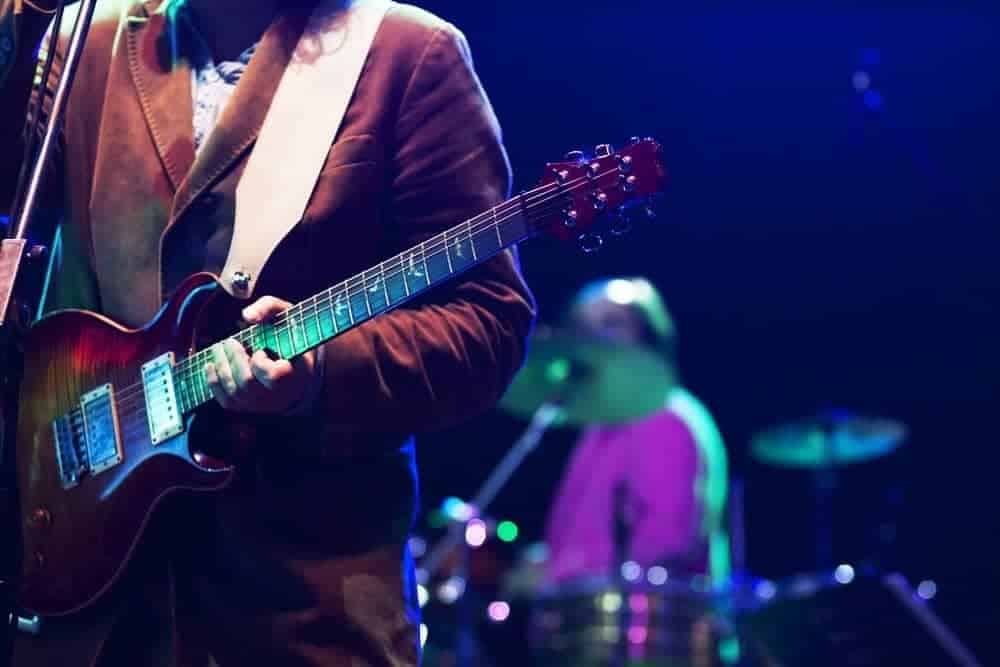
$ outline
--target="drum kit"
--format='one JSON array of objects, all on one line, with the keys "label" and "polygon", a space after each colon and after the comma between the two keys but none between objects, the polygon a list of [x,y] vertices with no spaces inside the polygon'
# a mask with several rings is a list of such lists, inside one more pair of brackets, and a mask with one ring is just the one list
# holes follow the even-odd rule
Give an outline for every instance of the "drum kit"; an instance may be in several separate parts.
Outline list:
[{"label": "drum kit", "polygon": [[[662,408],[664,398],[675,382],[673,371],[660,355],[639,345],[605,344],[543,329],[533,339],[527,361],[500,405],[509,414],[528,421],[529,427],[463,512],[454,512],[448,533],[419,561],[418,577],[431,637],[424,663],[433,667],[523,664],[575,667],[714,667],[728,664],[751,665],[787,664],[767,657],[748,632],[753,616],[787,599],[866,579],[846,565],[783,583],[756,579],[739,570],[727,581],[710,581],[707,576],[684,577],[659,566],[562,585],[544,585],[544,547],[537,546],[505,574],[492,567],[497,580],[488,597],[475,598],[465,585],[471,574],[467,537],[471,520],[483,525],[484,539],[497,524],[488,518],[488,507],[528,454],[536,448],[548,427],[622,423],[640,419]],[[812,472],[817,488],[817,558],[829,557],[831,537],[827,521],[832,488],[842,468],[889,455],[906,440],[906,428],[897,421],[832,412],[762,431],[751,439],[750,454],[761,464]],[[449,618],[452,633],[434,627],[439,596],[432,592],[449,583],[461,582],[457,594],[468,593],[468,603]],[[497,648],[483,649],[483,633],[495,635],[498,619],[512,628]]]}]

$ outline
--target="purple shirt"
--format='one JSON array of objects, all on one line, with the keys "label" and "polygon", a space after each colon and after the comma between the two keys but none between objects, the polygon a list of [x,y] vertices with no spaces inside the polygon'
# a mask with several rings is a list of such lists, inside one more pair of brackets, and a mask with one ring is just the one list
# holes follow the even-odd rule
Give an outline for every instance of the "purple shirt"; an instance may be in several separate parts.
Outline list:
[{"label": "purple shirt", "polygon": [[704,572],[706,567],[704,545],[700,538],[701,509],[695,486],[702,470],[697,443],[690,429],[676,413],[665,409],[649,417],[629,424],[591,428],[583,434],[572,455],[556,495],[546,530],[549,552],[546,579],[557,583],[578,577],[610,574],[614,556],[612,532],[615,488],[621,481],[627,484],[625,509],[633,524],[628,556],[645,569],[655,564],[676,560],[691,561],[695,571]]}]

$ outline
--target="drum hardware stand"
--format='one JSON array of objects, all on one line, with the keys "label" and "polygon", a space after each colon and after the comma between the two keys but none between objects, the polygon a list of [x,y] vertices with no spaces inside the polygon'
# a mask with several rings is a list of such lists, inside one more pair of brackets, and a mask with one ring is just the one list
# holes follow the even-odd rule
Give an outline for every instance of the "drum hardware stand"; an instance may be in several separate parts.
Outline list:
[{"label": "drum hardware stand", "polygon": [[628,486],[626,481],[619,481],[615,486],[613,492],[613,503],[612,534],[613,554],[611,580],[617,582],[622,595],[622,602],[617,612],[618,632],[613,663],[614,667],[626,667],[628,660],[628,631],[631,619],[630,601],[627,593],[630,583],[625,576],[625,565],[629,560],[629,550],[632,534],[632,521],[626,506],[628,499]]},{"label": "drum hardware stand", "polygon": [[[535,412],[528,426],[493,471],[469,503],[479,515],[483,513],[509,481],[526,457],[535,450],[548,429],[559,422],[562,416],[561,400],[554,400],[542,404]],[[469,517],[461,521],[453,521],[447,533],[429,550],[420,567],[421,581],[425,582],[438,572],[453,549],[464,544],[464,530]],[[458,603],[460,607],[458,626],[458,667],[471,667],[475,658],[472,638],[473,612],[465,601],[467,595],[463,592]],[[460,577],[467,578],[469,550],[464,546],[462,553]]]},{"label": "drum hardware stand", "polygon": [[[20,567],[20,536],[13,446],[9,447],[16,433],[16,402],[23,361],[20,354],[21,333],[17,322],[23,303],[12,309],[15,285],[19,294],[25,293],[24,285],[15,284],[23,259],[41,261],[47,252],[45,246],[28,245],[27,231],[36,208],[44,176],[51,163],[58,131],[98,0],[81,0],[79,12],[68,41],[61,74],[52,98],[49,113],[36,156],[32,155],[46,95],[46,85],[56,47],[54,36],[43,71],[37,108],[29,115],[33,118],[27,126],[25,155],[14,203],[14,230],[0,245],[0,379],[3,404],[0,432],[0,544],[4,545],[0,555],[0,665],[6,665],[11,657],[14,632],[18,630],[37,634],[40,625],[37,617],[22,618],[16,614],[16,590]],[[51,35],[59,36],[65,1],[59,0],[51,28]],[[21,21],[21,3],[15,2],[15,13],[11,18],[15,23],[15,35]]]}]

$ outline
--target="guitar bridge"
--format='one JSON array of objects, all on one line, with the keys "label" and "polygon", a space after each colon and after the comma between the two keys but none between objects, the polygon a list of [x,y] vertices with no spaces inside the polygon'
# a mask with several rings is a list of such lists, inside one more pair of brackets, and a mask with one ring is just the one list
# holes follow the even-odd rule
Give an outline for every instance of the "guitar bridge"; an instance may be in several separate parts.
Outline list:
[{"label": "guitar bridge", "polygon": [[65,490],[77,486],[87,469],[87,455],[83,430],[81,410],[77,409],[56,418],[53,423],[53,430],[56,454],[61,484]]}]

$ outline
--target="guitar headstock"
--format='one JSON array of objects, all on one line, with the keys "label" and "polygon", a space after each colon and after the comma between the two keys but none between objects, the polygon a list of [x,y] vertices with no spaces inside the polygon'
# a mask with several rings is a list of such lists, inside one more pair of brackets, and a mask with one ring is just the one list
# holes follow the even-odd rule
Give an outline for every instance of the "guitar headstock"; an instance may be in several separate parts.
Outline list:
[{"label": "guitar headstock", "polygon": [[570,152],[562,162],[549,163],[541,186],[555,189],[557,204],[552,205],[552,211],[541,219],[540,230],[562,240],[577,241],[585,252],[594,252],[603,244],[603,233],[608,232],[616,236],[626,233],[630,228],[634,209],[641,208],[641,213],[650,218],[654,217],[650,199],[664,188],[666,179],[661,147],[654,139],[633,138],[627,146],[618,150],[607,144],[597,146],[592,157],[578,151]]}]

